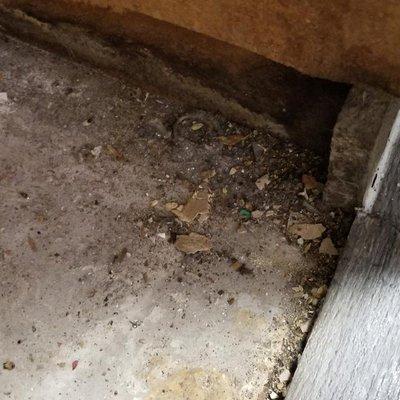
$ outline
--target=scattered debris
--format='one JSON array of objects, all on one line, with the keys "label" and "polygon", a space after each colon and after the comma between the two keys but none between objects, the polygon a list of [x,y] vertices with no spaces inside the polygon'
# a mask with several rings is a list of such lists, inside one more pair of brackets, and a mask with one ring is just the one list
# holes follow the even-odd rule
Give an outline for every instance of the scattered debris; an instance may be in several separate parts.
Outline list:
[{"label": "scattered debris", "polygon": [[24,191],[20,191],[19,193],[21,197],[28,200],[29,199],[29,195],[25,192]]},{"label": "scattered debris", "polygon": [[325,237],[327,238],[323,239],[320,245],[319,249],[319,253],[322,254],[326,254],[332,256],[337,256],[338,254],[338,252],[330,237]]},{"label": "scattered debris", "polygon": [[175,202],[168,202],[170,203],[166,203],[165,206],[164,206],[167,211],[171,211],[178,208],[179,206],[179,204]]},{"label": "scattered debris", "polygon": [[27,241],[29,246],[33,252],[37,252],[37,246],[35,241],[29,236],[28,235]]},{"label": "scattered debris", "polygon": [[238,272],[242,275],[249,275],[253,274],[253,271],[245,266],[246,265],[242,263],[237,260],[233,260],[231,267],[232,269]]},{"label": "scattered debris", "polygon": [[313,240],[319,238],[324,233],[326,229],[323,225],[319,223],[320,224],[295,224],[291,225],[288,229],[291,234],[297,235],[301,237],[305,240]]},{"label": "scattered debris", "polygon": [[163,139],[169,139],[172,135],[172,131],[166,127],[162,120],[159,118],[154,118],[147,121],[147,127],[145,128],[151,136]]},{"label": "scattered debris", "polygon": [[159,200],[153,200],[150,204],[150,205],[153,209],[156,205],[157,207],[158,201]]},{"label": "scattered debris", "polygon": [[236,271],[237,271],[242,267],[242,263],[238,262],[240,261],[234,260],[232,264],[231,263],[231,268],[235,270]]},{"label": "scattered debris", "polygon": [[257,179],[255,183],[258,189],[261,191],[265,189],[265,187],[269,185],[271,181],[270,180],[269,175],[266,174]]},{"label": "scattered debris", "polygon": [[200,129],[204,127],[204,124],[200,122],[193,122],[192,127],[191,125],[191,130],[194,131],[200,130]]},{"label": "scattered debris", "polygon": [[250,219],[252,216],[252,212],[249,210],[245,208],[241,208],[239,211],[239,213],[242,217],[246,219]]},{"label": "scattered debris", "polygon": [[124,247],[118,253],[113,256],[113,264],[120,263],[124,260],[127,254],[127,249],[128,248]]},{"label": "scattered debris", "polygon": [[230,305],[234,304],[235,300],[233,297],[230,297],[227,301],[228,304]]},{"label": "scattered debris", "polygon": [[173,209],[169,210],[176,215],[181,221],[189,223],[193,222],[198,216],[208,216],[210,209],[210,202],[209,204],[210,197],[208,189],[202,189],[195,192],[189,200],[186,205],[183,206],[182,211],[178,208]]},{"label": "scattered debris", "polygon": [[162,232],[161,233],[157,233],[157,236],[160,237],[160,238],[165,240],[166,238],[166,233]]},{"label": "scattered debris", "polygon": [[141,326],[143,322],[144,321],[139,320],[135,320],[133,321],[129,321],[129,322],[131,325],[131,329],[135,329]]},{"label": "scattered debris", "polygon": [[100,156],[102,150],[102,146],[97,146],[93,148],[90,152],[96,159]]},{"label": "scattered debris", "polygon": [[264,211],[258,210],[256,210],[251,212],[251,217],[254,219],[259,219],[264,215]]},{"label": "scattered debris", "polygon": [[228,146],[234,146],[246,139],[249,136],[237,135],[231,135],[229,136],[219,136],[218,138],[221,143]]},{"label": "scattered debris", "polygon": [[0,104],[4,104],[8,102],[8,97],[6,92],[0,92]]},{"label": "scattered debris", "polygon": [[8,370],[13,370],[15,367],[15,363],[12,361],[8,360],[3,363],[3,369]]},{"label": "scattered debris", "polygon": [[269,393],[269,397],[271,400],[275,400],[279,398],[279,396],[276,392],[272,391]]},{"label": "scattered debris", "polygon": [[328,289],[326,285],[323,285],[318,288],[314,288],[311,290],[311,294],[314,298],[319,299],[321,299],[325,297]]},{"label": "scattered debris", "polygon": [[310,330],[311,324],[311,320],[310,320],[303,322],[299,324],[299,327],[301,331],[304,335],[306,333]]},{"label": "scattered debris", "polygon": [[119,161],[123,161],[125,158],[123,154],[118,150],[116,148],[109,144],[108,145],[107,143],[106,148],[109,154],[115,158],[115,159]]},{"label": "scattered debris", "polygon": [[81,124],[86,127],[87,126],[91,125],[92,124],[94,119],[92,118],[94,117],[90,117]]},{"label": "scattered debris", "polygon": [[229,172],[230,177],[231,176],[236,174],[237,172],[237,168],[233,167],[232,167]]},{"label": "scattered debris", "polygon": [[176,248],[181,251],[188,254],[193,254],[197,252],[205,252],[211,250],[211,244],[210,240],[206,236],[195,233],[191,233],[188,235],[178,235],[175,244]]},{"label": "scattered debris", "polygon": [[316,189],[318,188],[320,184],[317,181],[313,176],[304,174],[303,176],[302,174],[302,182],[306,190],[311,190]]},{"label": "scattered debris", "polygon": [[202,171],[200,175],[202,180],[208,180],[215,176],[216,174],[215,170],[214,169],[210,170]]},{"label": "scattered debris", "polygon": [[281,373],[278,378],[281,383],[285,383],[289,381],[291,377],[291,374],[289,370],[288,369],[284,369]]},{"label": "scattered debris", "polygon": [[79,361],[78,360],[74,360],[72,363],[72,370],[75,370],[77,368]]}]

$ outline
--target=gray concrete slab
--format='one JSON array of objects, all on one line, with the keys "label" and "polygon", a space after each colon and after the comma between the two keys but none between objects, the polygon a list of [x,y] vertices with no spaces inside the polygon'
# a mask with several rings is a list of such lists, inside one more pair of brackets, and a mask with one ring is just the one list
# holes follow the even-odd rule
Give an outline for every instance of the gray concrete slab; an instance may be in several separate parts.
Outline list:
[{"label": "gray concrete slab", "polygon": [[[287,222],[293,215],[324,224],[340,248],[342,237],[335,228],[342,223],[338,214],[323,214],[317,201],[306,206],[298,193],[302,190],[301,173],[318,169],[318,159],[295,148],[202,112],[188,115],[183,105],[137,89],[97,71],[4,37],[0,38],[0,92],[7,93],[0,105],[0,359],[5,368],[0,371],[1,399],[66,399],[207,400],[261,399],[277,388],[284,394],[286,384],[276,378],[296,360],[305,333],[304,324],[313,318],[317,302],[309,293],[327,281],[334,265],[334,258],[318,254],[319,239],[307,243],[285,233]],[[183,205],[200,184],[211,192],[211,210],[207,221],[186,224],[164,209],[166,203],[175,201]],[[212,251],[187,256],[174,248],[175,235],[196,231],[210,238]],[[249,134],[251,142],[231,148],[221,144],[210,124],[218,127],[218,135]],[[259,220],[244,221],[238,212],[243,206],[264,212]],[[268,170],[274,183],[262,193],[253,182]],[[200,172],[215,170],[215,176],[205,183]],[[258,160],[256,148],[265,148],[268,156]],[[201,137],[193,127],[194,120],[202,121]],[[235,259],[244,266],[236,271],[232,266]]]}]

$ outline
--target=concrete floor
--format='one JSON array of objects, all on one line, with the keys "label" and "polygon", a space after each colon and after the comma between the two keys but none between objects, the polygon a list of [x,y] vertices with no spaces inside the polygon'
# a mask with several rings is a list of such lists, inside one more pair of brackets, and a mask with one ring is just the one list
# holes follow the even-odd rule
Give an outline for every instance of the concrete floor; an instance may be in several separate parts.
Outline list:
[{"label": "concrete floor", "polygon": [[[335,259],[318,254],[318,240],[307,243],[287,235],[286,222],[295,215],[316,222],[323,222],[332,235],[339,215],[318,212],[318,204],[303,206],[301,174],[318,171],[319,159],[272,138],[204,113],[187,114],[183,104],[143,91],[100,72],[3,36],[0,40],[0,92],[8,94],[0,103],[0,294],[0,361],[12,361],[16,368],[0,370],[1,399],[44,399],[227,400],[240,399],[259,400],[268,398],[273,390],[285,394],[286,379],[278,376],[295,362],[317,302],[308,293],[323,284],[332,270]],[[183,205],[199,185],[207,185],[212,195],[209,219],[189,224],[181,222],[163,206],[173,200]],[[177,234],[197,232],[211,238],[212,251],[189,255],[178,251],[173,243]],[[251,134],[246,143],[228,147],[212,136],[216,124],[220,135]],[[276,181],[265,194],[253,182],[268,169]],[[262,218],[246,221],[238,214],[241,206],[264,211]],[[207,182],[202,181],[201,173],[213,169],[216,174]],[[245,266],[238,271],[231,267],[235,259]],[[204,121],[197,134],[190,124]],[[266,148],[267,162],[256,148]]]}]

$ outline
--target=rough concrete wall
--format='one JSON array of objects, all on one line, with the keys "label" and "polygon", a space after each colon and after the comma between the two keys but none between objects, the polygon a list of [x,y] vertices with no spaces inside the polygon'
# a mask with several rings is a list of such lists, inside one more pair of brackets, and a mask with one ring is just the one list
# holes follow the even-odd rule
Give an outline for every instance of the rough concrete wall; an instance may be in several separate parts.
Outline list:
[{"label": "rough concrete wall", "polygon": [[363,197],[369,185],[373,184],[376,167],[387,141],[388,137],[400,108],[400,99],[380,90],[363,85],[353,87],[350,92],[334,128],[331,146],[328,180],[324,193],[324,199],[327,204],[334,207],[352,208],[362,206]]},{"label": "rough concrete wall", "polygon": [[15,6],[33,5],[38,11],[53,7],[60,7],[81,9],[80,15],[84,19],[90,19],[91,9],[101,8],[121,15],[130,12],[139,12],[247,49],[297,69],[310,75],[346,82],[363,82],[379,86],[396,93],[400,93],[400,48],[397,43],[400,36],[400,3],[396,0],[304,0],[287,2],[280,0],[198,0],[66,0],[57,2],[45,0],[0,0],[3,4]]}]

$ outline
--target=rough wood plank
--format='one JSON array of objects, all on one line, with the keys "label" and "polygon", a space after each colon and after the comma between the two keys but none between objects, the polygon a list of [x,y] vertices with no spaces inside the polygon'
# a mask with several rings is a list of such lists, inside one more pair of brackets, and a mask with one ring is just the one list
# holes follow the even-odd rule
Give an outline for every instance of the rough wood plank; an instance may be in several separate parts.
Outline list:
[{"label": "rough wood plank", "polygon": [[[379,182],[379,177],[382,176],[381,181],[376,189],[377,193],[376,199],[372,207],[372,213],[379,215],[380,217],[389,221],[400,229],[400,117],[399,106],[397,109],[397,117],[394,123],[384,152],[376,173]],[[374,190],[374,185],[372,185],[372,190]]]},{"label": "rough wood plank", "polygon": [[400,239],[397,229],[391,224],[367,215],[359,215],[353,225],[345,252],[342,258],[324,306],[306,347],[289,389],[287,400],[400,400]]}]

